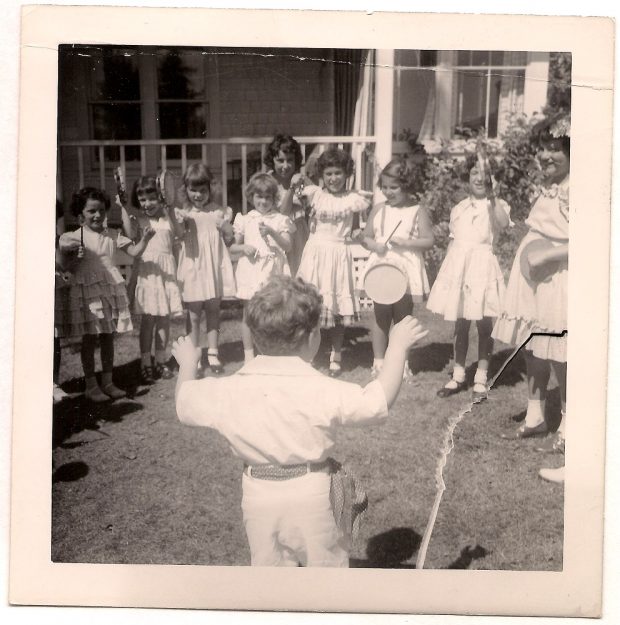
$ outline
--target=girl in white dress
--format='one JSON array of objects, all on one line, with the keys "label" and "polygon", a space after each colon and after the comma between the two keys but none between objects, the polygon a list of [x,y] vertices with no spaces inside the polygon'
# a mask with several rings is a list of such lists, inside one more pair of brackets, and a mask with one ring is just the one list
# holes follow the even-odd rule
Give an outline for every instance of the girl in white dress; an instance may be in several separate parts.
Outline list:
[{"label": "girl in white dress", "polygon": [[[141,315],[139,340],[141,360],[141,383],[152,384],[156,378],[170,379],[173,375],[166,363],[166,353],[169,337],[170,317],[183,315],[183,309],[180,290],[176,280],[177,267],[173,252],[173,238],[183,236],[183,226],[176,221],[173,207],[165,207],[161,199],[155,178],[146,175],[136,180],[132,189],[131,202],[137,212],[136,219],[132,220],[139,232],[151,227],[154,233],[135,268],[136,276],[134,283],[133,305],[135,313]],[[155,364],[153,368],[152,349],[155,342]]]},{"label": "girl in white dress", "polygon": [[[538,447],[538,450],[563,453],[566,411],[568,253],[569,237],[570,120],[565,116],[559,114],[540,122],[534,131],[539,143],[538,159],[544,179],[526,222],[529,230],[517,250],[500,316],[493,330],[493,338],[512,345],[520,345],[531,336],[525,347],[525,355],[528,384],[528,405],[525,419],[519,428],[510,433],[504,433],[501,437],[519,439],[546,436],[548,431],[544,413],[551,368],[558,382],[561,404],[561,421],[557,432]],[[556,469],[543,469],[540,476],[553,481],[563,481],[564,467]],[[524,275],[523,267],[526,263],[532,269],[529,278]],[[530,244],[539,246],[539,250],[527,251]]]},{"label": "girl in white dress", "polygon": [[489,361],[493,348],[492,332],[494,319],[501,313],[501,303],[505,287],[502,272],[493,250],[493,244],[498,234],[510,224],[510,206],[504,201],[495,197],[493,190],[473,157],[466,163],[469,174],[469,195],[452,209],[450,216],[450,231],[451,241],[436,280],[431,290],[427,304],[429,310],[443,316],[446,321],[455,321],[454,338],[454,368],[451,379],[436,393],[440,398],[448,397],[465,389],[465,365],[469,342],[469,332],[471,321],[476,321],[478,333],[478,362],[474,380],[473,399],[478,402],[486,398]]},{"label": "girl in white dress", "polygon": [[[370,265],[380,257],[393,261],[407,273],[408,279],[407,291],[399,301],[389,305],[374,302],[374,321],[371,332],[374,357],[373,366],[373,374],[378,374],[382,367],[387,346],[390,327],[413,313],[414,302],[422,302],[430,290],[422,252],[432,247],[434,240],[431,221],[425,209],[414,203],[410,194],[413,182],[405,159],[395,158],[381,172],[379,186],[386,198],[386,202],[374,206],[367,221],[363,235],[363,244],[371,253],[367,262]],[[410,374],[408,365],[405,366],[405,377]],[[392,234],[392,236],[386,245],[386,239]]]},{"label": "girl in white dress", "polygon": [[208,356],[209,366],[213,373],[219,374],[225,371],[220,361],[218,348],[221,297],[235,295],[234,273],[227,246],[233,242],[232,209],[222,207],[211,200],[211,185],[214,177],[203,163],[194,163],[188,167],[183,177],[187,205],[177,211],[177,218],[184,222],[185,232],[179,256],[178,277],[184,303],[189,313],[189,333],[196,347],[201,345],[201,333],[200,326],[203,310],[206,316]]},{"label": "girl in white dress", "polygon": [[246,214],[238,213],[233,224],[235,242],[231,247],[231,252],[238,252],[242,254],[238,261],[235,274],[237,289],[236,296],[244,302],[244,314],[242,324],[242,337],[246,363],[254,357],[253,339],[246,322],[247,305],[252,296],[274,275],[291,275],[286,254],[291,248],[292,237],[295,227],[291,220],[277,210],[278,186],[275,180],[267,173],[256,173],[249,181],[246,194],[253,208]]},{"label": "girl in white dress", "polygon": [[312,185],[298,187],[300,192],[310,203],[310,236],[303,253],[297,277],[316,286],[323,299],[321,318],[321,327],[328,333],[332,347],[330,358],[329,374],[335,378],[341,374],[341,352],[344,339],[344,328],[359,319],[359,304],[356,297],[353,270],[353,261],[350,246],[352,232],[359,221],[359,213],[369,208],[370,200],[359,193],[346,189],[346,181],[353,172],[353,160],[344,150],[332,148],[320,155],[317,163],[318,171],[323,183],[323,187]]},{"label": "girl in white dress", "polygon": [[[292,276],[295,276],[299,266],[304,248],[309,236],[309,231],[304,202],[294,190],[299,183],[301,174],[298,173],[302,165],[302,152],[298,143],[291,135],[277,134],[267,148],[264,160],[269,172],[276,181],[278,186],[277,206],[279,211],[290,218],[295,227],[292,237],[290,250],[286,254]],[[309,179],[305,179],[307,185],[312,183]]]},{"label": "girl in white dress", "polygon": [[[72,213],[79,219],[80,229],[62,234],[59,240],[59,250],[66,258],[63,264],[70,263],[72,272],[70,282],[66,320],[59,333],[60,337],[82,337],[81,360],[85,377],[87,399],[97,403],[125,397],[125,392],[115,386],[112,380],[114,353],[114,333],[132,331],[132,324],[125,282],[118,268],[114,265],[113,257],[117,249],[122,249],[133,257],[140,256],[155,232],[147,227],[136,244],[122,234],[109,232],[106,226],[110,200],[104,191],[87,186],[74,195],[71,206]],[[102,366],[102,383],[100,388],[95,373],[95,350],[98,342],[100,346]]]}]

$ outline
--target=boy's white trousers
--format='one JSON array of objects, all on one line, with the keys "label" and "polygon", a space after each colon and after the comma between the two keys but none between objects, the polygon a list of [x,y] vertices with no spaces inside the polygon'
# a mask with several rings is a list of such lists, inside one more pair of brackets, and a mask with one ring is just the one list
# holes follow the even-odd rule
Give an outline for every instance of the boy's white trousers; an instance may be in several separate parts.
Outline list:
[{"label": "boy's white trousers", "polygon": [[244,473],[242,481],[242,511],[251,553],[251,565],[256,566],[296,566],[349,567],[349,557],[342,534],[335,522],[329,500],[330,477],[327,473],[317,472],[291,479],[279,481],[253,478]]}]

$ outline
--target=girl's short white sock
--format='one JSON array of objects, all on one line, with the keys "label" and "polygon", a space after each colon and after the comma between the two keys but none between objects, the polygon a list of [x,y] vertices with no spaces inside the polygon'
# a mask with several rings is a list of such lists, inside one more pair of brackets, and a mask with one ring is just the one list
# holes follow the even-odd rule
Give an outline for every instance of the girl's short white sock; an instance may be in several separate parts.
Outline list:
[{"label": "girl's short white sock", "polygon": [[254,350],[252,349],[244,349],[244,358],[245,362],[248,362],[255,358]]},{"label": "girl's short white sock", "polygon": [[544,401],[533,399],[529,399],[525,420],[525,425],[530,428],[538,426],[544,422]]},{"label": "girl's short white sock", "polygon": [[221,364],[219,360],[219,349],[209,348],[207,353],[209,362],[212,365],[217,365]]},{"label": "girl's short white sock", "polygon": [[557,431],[563,438],[565,437],[566,417],[566,412],[562,410],[560,424]]},{"label": "girl's short white sock", "polygon": [[452,378],[455,382],[461,383],[465,381],[465,368],[462,366],[457,364],[454,367]]},{"label": "girl's short white sock", "polygon": [[156,350],[155,355],[155,359],[156,363],[160,364],[164,364],[166,361],[166,350]]},{"label": "girl's short white sock", "polygon": [[478,368],[475,374],[474,380],[474,384],[481,384],[486,385],[488,376],[488,374],[487,370],[482,369]]},{"label": "girl's short white sock", "polygon": [[141,365],[144,366],[151,366],[152,364],[151,357],[151,353],[149,352],[147,353],[141,353]]}]

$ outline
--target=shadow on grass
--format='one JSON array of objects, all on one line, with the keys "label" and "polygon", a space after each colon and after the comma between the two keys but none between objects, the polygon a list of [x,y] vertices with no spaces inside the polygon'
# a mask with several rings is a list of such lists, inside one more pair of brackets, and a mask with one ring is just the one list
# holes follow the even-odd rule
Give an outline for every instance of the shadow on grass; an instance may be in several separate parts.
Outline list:
[{"label": "shadow on grass", "polygon": [[453,347],[451,343],[441,343],[433,342],[411,350],[409,361],[411,371],[415,374],[422,372],[442,372],[452,359]]},{"label": "shadow on grass", "polygon": [[70,482],[79,480],[86,476],[89,471],[88,466],[82,462],[71,462],[60,466],[54,472],[52,478],[52,483],[63,482]]},{"label": "shadow on grass", "polygon": [[[102,404],[94,404],[81,395],[68,398],[53,407],[52,447],[64,446],[65,441],[76,434],[85,430],[99,431],[103,422],[121,422],[125,416],[143,409],[143,404],[128,400],[119,400]],[[78,444],[66,443],[67,448]]]},{"label": "shadow on grass", "polygon": [[473,561],[479,559],[486,557],[490,552],[479,545],[473,546],[475,547],[467,546],[462,549],[459,557],[453,562],[445,568],[448,569],[468,569]]},{"label": "shadow on grass", "polygon": [[405,563],[412,557],[419,547],[421,542],[421,536],[410,528],[398,527],[371,537],[368,541],[366,551],[367,559],[350,559],[350,568],[415,568],[414,565]]}]

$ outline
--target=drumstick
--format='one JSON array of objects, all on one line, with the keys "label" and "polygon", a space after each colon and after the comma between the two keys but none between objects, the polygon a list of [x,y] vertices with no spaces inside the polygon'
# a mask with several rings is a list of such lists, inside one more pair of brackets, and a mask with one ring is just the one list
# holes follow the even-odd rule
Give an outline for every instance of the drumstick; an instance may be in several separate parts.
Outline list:
[{"label": "drumstick", "polygon": [[402,222],[402,220],[398,222],[396,226],[392,231],[385,241],[384,243],[387,247],[387,245],[391,239]]}]

